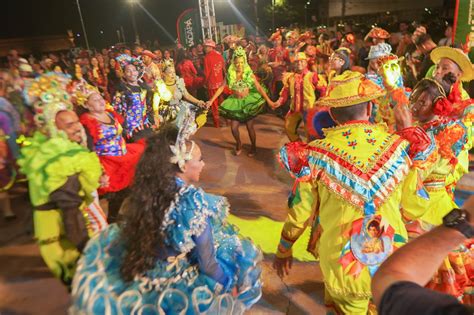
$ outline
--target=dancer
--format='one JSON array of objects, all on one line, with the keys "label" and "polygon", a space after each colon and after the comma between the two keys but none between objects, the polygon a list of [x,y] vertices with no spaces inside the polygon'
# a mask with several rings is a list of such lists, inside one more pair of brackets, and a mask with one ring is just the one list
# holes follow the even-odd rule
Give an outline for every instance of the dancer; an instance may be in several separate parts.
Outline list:
[{"label": "dancer", "polygon": [[286,74],[284,78],[284,86],[280,93],[279,99],[275,102],[268,102],[273,109],[283,105],[291,97],[290,109],[285,118],[285,129],[288,137],[291,142],[302,141],[297,131],[301,122],[304,122],[307,142],[310,140],[309,127],[306,121],[307,112],[313,108],[317,97],[321,96],[325,94],[326,82],[322,77],[315,73],[308,70],[308,64],[306,54],[299,52],[295,58],[295,72]]},{"label": "dancer", "polygon": [[333,77],[343,74],[345,71],[349,71],[351,68],[350,57],[351,51],[347,48],[339,48],[333,52],[329,59],[329,68],[328,81],[329,83]]},{"label": "dancer", "polygon": [[87,111],[80,116],[80,122],[85,128],[92,141],[91,149],[98,155],[105,174],[109,177],[108,185],[98,189],[99,195],[106,195],[109,201],[108,214],[108,222],[111,223],[115,221],[121,206],[126,196],[126,190],[132,183],[135,171],[135,167],[139,160],[144,150],[144,142],[142,141],[135,143],[126,144],[125,140],[122,135],[122,126],[123,118],[110,109],[106,109],[106,102],[97,90],[83,81],[75,86],[75,101],[76,105],[80,106]]},{"label": "dancer", "polygon": [[[458,108],[447,99],[445,90],[449,90],[450,83],[444,86],[432,79],[423,79],[415,87],[410,99],[412,115],[415,120],[436,142],[438,160],[434,167],[425,171],[424,184],[428,191],[430,204],[426,213],[419,220],[409,224],[408,229],[412,236],[417,236],[426,232],[434,227],[443,223],[443,218],[454,208],[458,208],[454,200],[453,192],[457,182],[464,174],[468,173],[467,153],[471,147],[471,131],[461,119],[452,119],[460,114],[456,110],[463,112],[463,108]],[[433,279],[428,285],[428,287],[454,296],[460,300],[470,301],[472,296],[472,285],[471,281],[474,277],[474,273],[470,265],[472,253],[468,246],[459,248],[448,256]],[[398,129],[411,127],[410,115],[404,115],[406,119],[398,120]]]},{"label": "dancer", "polygon": [[[21,149],[21,157],[18,161],[21,171],[27,176],[31,202],[34,208],[33,218],[35,238],[38,243],[42,257],[52,273],[66,285],[70,285],[76,266],[76,262],[88,239],[106,226],[105,216],[94,198],[94,194],[99,185],[102,170],[96,154],[91,152],[83,145],[86,139],[78,117],[73,111],[66,89],[69,79],[55,74],[47,74],[38,78],[26,92],[37,113],[35,117],[39,130],[28,140],[31,144]],[[101,177],[101,183],[106,186],[107,178]]]},{"label": "dancer", "polygon": [[[240,123],[245,123],[251,142],[251,148],[248,154],[251,157],[255,156],[257,147],[256,142],[256,134],[254,126],[255,124],[254,118],[262,112],[264,108],[265,102],[271,102],[265,90],[260,84],[256,78],[247,62],[246,52],[242,47],[238,47],[235,51],[233,55],[232,63],[229,67],[227,77],[227,86],[234,93],[221,104],[220,111],[221,115],[226,118],[231,120],[231,126],[232,134],[236,142],[234,154],[237,156],[241,154],[242,150],[239,128]],[[215,93],[209,101],[209,107],[223,92],[225,88],[223,84]]]},{"label": "dancer", "polygon": [[330,107],[331,115],[338,125],[325,131],[325,138],[306,145],[291,143],[281,150],[281,159],[285,166],[298,178],[293,196],[289,202],[291,207],[282,231],[274,265],[280,275],[288,274],[292,258],[292,246],[307,226],[313,227],[308,249],[319,258],[325,285],[325,302],[328,307],[345,314],[367,314],[371,297],[370,280],[379,265],[398,247],[407,242],[407,234],[401,217],[416,218],[422,216],[429,202],[418,178],[418,166],[410,169],[411,161],[409,155],[419,160],[419,166],[425,157],[424,150],[432,144],[426,134],[420,128],[411,128],[409,134],[412,144],[408,152],[408,143],[398,136],[389,134],[383,124],[372,124],[368,121],[371,111],[371,101],[383,95],[384,91],[361,74],[354,72],[345,72],[342,76],[335,77],[328,87],[329,94],[316,104]]},{"label": "dancer", "polygon": [[[184,80],[176,75],[175,68],[171,66],[165,66],[163,73],[163,77],[165,85],[165,91],[159,88],[158,92],[161,98],[160,104],[158,107],[158,113],[160,124],[167,122],[175,122],[181,111],[184,111],[188,108],[194,107],[193,111],[200,111],[200,114],[204,114],[205,102],[196,98],[187,91]],[[197,105],[195,107],[191,104]]]},{"label": "dancer", "polygon": [[128,211],[121,226],[114,225],[90,241],[80,262],[73,284],[71,314],[79,314],[86,311],[90,314],[103,314],[107,308],[121,309],[123,313],[196,314],[241,314],[259,300],[261,295],[260,267],[261,253],[249,239],[240,239],[234,227],[226,222],[229,206],[225,198],[209,194],[191,184],[198,182],[204,164],[199,146],[186,139],[195,127],[186,126],[178,132],[175,126],[164,125],[157,134],[148,139],[148,146],[137,168],[136,178]]},{"label": "dancer", "polygon": [[139,80],[143,74],[143,64],[141,60],[123,54],[116,58],[124,74],[122,83],[118,88],[112,104],[117,113],[124,117],[124,136],[128,142],[134,142],[151,134],[151,129],[154,124],[152,99],[150,89],[143,83],[139,83]]},{"label": "dancer", "polygon": [[442,83],[444,76],[450,72],[455,78],[455,83],[451,85],[450,91],[446,91],[449,99],[452,103],[460,103],[461,100],[466,100],[470,98],[468,93],[463,89],[462,82],[468,82],[474,79],[474,71],[469,57],[460,49],[449,47],[437,47],[432,50],[430,54],[431,59],[435,65],[425,76],[429,78],[432,77],[440,83]]},{"label": "dancer", "polygon": [[379,72],[379,69],[381,65],[381,57],[385,57],[390,55],[392,49],[390,45],[385,43],[381,43],[371,46],[368,57],[364,59],[370,61],[365,76],[372,81],[378,85],[384,89],[383,80]]}]

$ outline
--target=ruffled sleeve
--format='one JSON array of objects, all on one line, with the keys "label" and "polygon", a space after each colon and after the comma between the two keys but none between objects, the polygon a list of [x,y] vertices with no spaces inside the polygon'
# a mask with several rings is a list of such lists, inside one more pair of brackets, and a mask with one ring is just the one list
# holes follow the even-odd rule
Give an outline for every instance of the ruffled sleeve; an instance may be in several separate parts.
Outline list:
[{"label": "ruffled sleeve", "polygon": [[404,129],[397,132],[397,134],[409,142],[410,146],[408,152],[409,155],[412,160],[421,159],[426,159],[426,155],[433,151],[429,149],[434,149],[435,143],[434,139],[427,134],[421,127],[409,127]]},{"label": "ruffled sleeve", "polygon": [[99,132],[100,126],[97,120],[91,117],[86,113],[85,113],[80,116],[80,123],[85,127],[92,138],[94,143],[95,144],[98,140],[99,142]]},{"label": "ruffled sleeve", "polygon": [[280,150],[279,156],[279,160],[282,166],[289,172],[292,177],[299,179],[303,179],[309,177],[310,173],[310,168],[308,162],[308,147],[306,143],[300,142],[291,142],[284,145]]},{"label": "ruffled sleeve", "polygon": [[29,183],[30,198],[33,205],[38,206],[48,202],[50,194],[65,184],[70,176],[77,175],[81,186],[81,190],[80,194],[86,204],[91,203],[93,199],[92,193],[99,187],[99,178],[102,173],[101,165],[96,154],[71,141],[60,138],[49,139],[37,131],[33,138],[29,139],[31,144],[22,148],[21,153],[21,157],[18,161],[22,172],[27,176]]},{"label": "ruffled sleeve", "polygon": [[223,220],[227,217],[229,206],[225,198],[207,194],[202,190],[191,185],[181,187],[170,207],[165,215],[162,226],[162,230],[165,235],[165,240],[166,244],[181,252],[187,253],[191,251],[196,245],[193,238],[201,235],[204,231],[208,223],[213,224],[221,224]]}]

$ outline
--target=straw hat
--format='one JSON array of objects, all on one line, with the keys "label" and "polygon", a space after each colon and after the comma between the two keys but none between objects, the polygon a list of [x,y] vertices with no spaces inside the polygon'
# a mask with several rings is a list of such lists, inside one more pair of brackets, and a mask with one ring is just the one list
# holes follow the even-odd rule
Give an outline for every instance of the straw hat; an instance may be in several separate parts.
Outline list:
[{"label": "straw hat", "polygon": [[157,55],[153,53],[149,50],[144,50],[141,55],[143,56],[147,56],[153,59],[156,59],[157,57]]},{"label": "straw hat", "polygon": [[364,39],[366,42],[368,39],[369,38],[373,38],[386,39],[390,38],[390,33],[387,31],[383,29],[378,27],[374,27],[368,32]]},{"label": "straw hat", "polygon": [[330,82],[327,95],[316,102],[316,106],[339,107],[346,107],[355,105],[370,101],[381,97],[386,94],[383,89],[360,73],[349,71],[345,71],[344,73],[333,78]]},{"label": "straw hat", "polygon": [[211,39],[206,39],[203,44],[203,46],[207,46],[212,48],[216,48],[216,43]]},{"label": "straw hat", "polygon": [[281,31],[278,28],[277,31],[276,31],[269,37],[269,41],[273,42],[274,41],[281,41],[282,39]]},{"label": "straw hat", "polygon": [[463,81],[472,81],[474,73],[471,62],[469,58],[461,49],[444,46],[433,49],[430,55],[432,61],[436,64],[438,64],[442,58],[446,58],[451,60],[455,62],[459,67],[463,73],[460,79]]},{"label": "straw hat", "polygon": [[298,52],[295,57],[294,59],[295,63],[297,61],[303,60],[307,60],[308,59],[306,54],[303,52]]}]

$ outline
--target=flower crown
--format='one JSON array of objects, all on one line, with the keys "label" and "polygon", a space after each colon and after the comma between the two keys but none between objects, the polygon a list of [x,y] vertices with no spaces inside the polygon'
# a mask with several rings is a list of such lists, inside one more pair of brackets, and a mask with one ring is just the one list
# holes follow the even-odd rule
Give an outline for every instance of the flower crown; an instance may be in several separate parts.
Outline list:
[{"label": "flower crown", "polygon": [[122,54],[117,57],[116,56],[116,60],[120,66],[122,71],[124,71],[126,66],[131,64],[135,66],[139,74],[138,79],[141,79],[144,73],[144,66],[143,62],[140,57],[136,58],[130,56],[126,54]]},{"label": "flower crown", "polygon": [[28,83],[24,90],[24,94],[26,102],[34,106],[35,112],[34,120],[39,130],[47,134],[52,137],[60,136],[61,134],[57,128],[55,123],[55,119],[58,112],[66,110],[72,110],[73,106],[70,99],[70,96],[67,90],[70,83],[70,77],[67,75],[56,73],[49,73],[42,75]]},{"label": "flower crown", "polygon": [[99,90],[95,87],[89,84],[84,80],[80,80],[82,81],[76,82],[74,83],[72,87],[73,91],[73,101],[76,105],[84,107],[87,102],[88,98],[94,93],[98,93],[100,94]]},{"label": "flower crown", "polygon": [[238,46],[234,51],[233,55],[233,59],[241,57],[245,58],[245,61],[247,57],[246,52],[244,48],[240,46]]}]

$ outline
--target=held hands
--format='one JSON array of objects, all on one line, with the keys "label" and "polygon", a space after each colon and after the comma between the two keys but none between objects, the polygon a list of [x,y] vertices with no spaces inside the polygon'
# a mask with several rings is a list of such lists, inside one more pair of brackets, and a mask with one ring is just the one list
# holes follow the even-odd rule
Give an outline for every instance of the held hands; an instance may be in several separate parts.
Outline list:
[{"label": "held hands", "polygon": [[275,102],[270,99],[268,100],[267,101],[268,107],[269,105],[271,109],[272,108],[273,110],[279,107],[280,105],[276,102]]},{"label": "held hands", "polygon": [[207,102],[200,100],[199,100],[196,105],[200,107],[206,107]]}]

